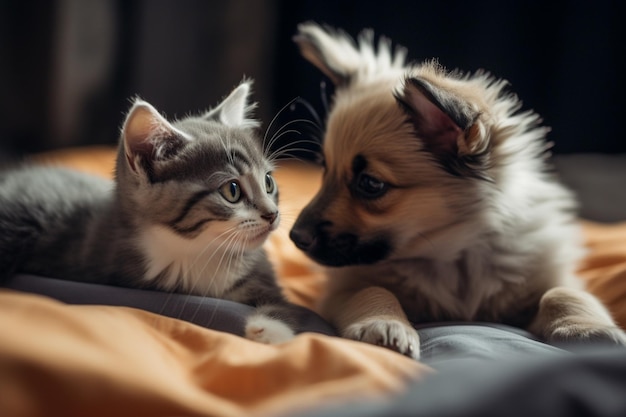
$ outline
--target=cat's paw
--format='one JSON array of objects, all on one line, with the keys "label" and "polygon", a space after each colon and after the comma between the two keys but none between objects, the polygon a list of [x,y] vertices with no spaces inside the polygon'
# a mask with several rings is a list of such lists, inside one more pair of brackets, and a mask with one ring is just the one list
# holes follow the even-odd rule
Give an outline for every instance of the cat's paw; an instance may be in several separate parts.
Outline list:
[{"label": "cat's paw", "polygon": [[420,343],[419,336],[416,330],[412,327],[399,320],[377,319],[370,319],[352,324],[345,329],[343,336],[347,338],[385,347],[414,359],[419,359],[420,353]]},{"label": "cat's paw", "polygon": [[295,337],[295,333],[288,325],[281,321],[261,314],[256,314],[248,318],[245,328],[245,336],[247,339],[266,344],[276,344],[288,341]]}]

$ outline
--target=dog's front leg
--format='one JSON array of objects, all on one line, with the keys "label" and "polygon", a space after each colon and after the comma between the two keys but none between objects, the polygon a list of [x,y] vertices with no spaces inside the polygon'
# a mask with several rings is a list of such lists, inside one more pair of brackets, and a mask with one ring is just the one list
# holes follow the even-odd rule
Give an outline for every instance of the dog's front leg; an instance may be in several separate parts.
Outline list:
[{"label": "dog's front leg", "polygon": [[327,298],[322,308],[322,312],[337,328],[341,336],[351,339],[389,348],[411,358],[418,359],[420,342],[418,334],[408,320],[397,298],[389,291],[380,287],[369,287],[356,292],[342,292],[336,293]]},{"label": "dog's front leg", "polygon": [[626,333],[616,325],[603,305],[591,294],[581,290],[564,287],[555,287],[546,292],[541,298],[538,312],[529,330],[549,342],[555,344],[590,341],[601,341],[613,343],[620,345],[626,345]]}]

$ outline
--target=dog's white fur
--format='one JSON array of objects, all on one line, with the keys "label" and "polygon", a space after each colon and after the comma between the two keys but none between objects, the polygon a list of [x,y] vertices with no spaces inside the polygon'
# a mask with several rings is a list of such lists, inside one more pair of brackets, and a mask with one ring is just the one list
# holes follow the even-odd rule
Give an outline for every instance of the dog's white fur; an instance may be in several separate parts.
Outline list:
[{"label": "dog's white fur", "polygon": [[[581,289],[574,272],[582,252],[580,231],[576,224],[574,197],[547,172],[545,136],[549,129],[540,126],[540,117],[532,111],[520,112],[521,103],[516,96],[505,91],[507,83],[482,72],[471,75],[445,71],[437,63],[405,64],[406,50],[392,47],[384,37],[375,49],[372,31],[364,31],[356,43],[345,33],[305,22],[295,38],[304,56],[326,74],[336,85],[323,146],[326,169],[321,190],[300,215],[291,234],[308,235],[308,243],[299,245],[320,263],[334,264],[305,246],[325,244],[318,235],[323,228],[327,244],[346,232],[364,242],[383,236],[390,242],[391,252],[372,264],[349,260],[329,270],[328,291],[320,311],[346,337],[386,346],[413,357],[419,357],[419,337],[410,322],[450,320],[477,320],[501,322],[522,326],[553,343],[601,337],[625,345],[626,338],[599,301]],[[365,174],[390,185],[389,190],[378,198],[364,199],[355,194],[355,157],[366,160]],[[451,108],[471,117],[467,126],[454,126]],[[464,167],[456,172],[441,161],[445,157],[447,163]],[[430,97],[418,84],[435,93]],[[320,249],[332,252],[334,247]]]}]

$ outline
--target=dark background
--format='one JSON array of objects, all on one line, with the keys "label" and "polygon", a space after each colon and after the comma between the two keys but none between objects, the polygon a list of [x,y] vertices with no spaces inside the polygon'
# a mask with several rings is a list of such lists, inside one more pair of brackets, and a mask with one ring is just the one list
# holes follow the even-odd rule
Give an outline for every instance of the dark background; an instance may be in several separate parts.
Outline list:
[{"label": "dark background", "polygon": [[115,143],[130,97],[140,95],[171,118],[212,107],[246,75],[256,80],[254,98],[260,103],[257,116],[267,123],[285,103],[298,96],[310,101],[323,118],[320,94],[321,74],[301,58],[291,38],[299,21],[313,20],[342,28],[354,35],[366,26],[409,48],[409,59],[418,61],[437,57],[443,66],[473,71],[483,67],[497,76],[508,79],[526,107],[536,109],[552,129],[550,136],[556,154],[589,152],[626,153],[626,139],[622,131],[624,117],[625,31],[618,1],[601,0],[593,2],[570,1],[310,1],[248,0],[215,1],[189,0],[108,0],[20,1],[0,0],[0,151],[16,154],[87,144]]}]

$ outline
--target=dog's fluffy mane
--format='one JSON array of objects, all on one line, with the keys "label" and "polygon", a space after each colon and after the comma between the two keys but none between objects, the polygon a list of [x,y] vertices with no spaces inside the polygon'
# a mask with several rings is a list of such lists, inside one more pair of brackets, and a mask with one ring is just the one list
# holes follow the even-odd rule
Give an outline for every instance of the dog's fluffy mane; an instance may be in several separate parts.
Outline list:
[{"label": "dog's fluffy mane", "polygon": [[[531,110],[520,112],[523,104],[516,94],[508,91],[509,84],[507,80],[497,78],[487,71],[479,70],[474,73],[466,73],[458,69],[449,70],[435,58],[419,63],[407,61],[407,49],[399,45],[393,46],[390,39],[380,36],[376,47],[374,31],[370,29],[363,30],[359,35],[356,42],[351,36],[342,30],[329,27],[322,28],[312,23],[308,23],[300,26],[302,32],[316,34],[324,45],[319,46],[328,50],[326,66],[333,68],[343,68],[338,71],[321,70],[340,87],[338,94],[344,94],[350,86],[387,83],[392,86],[393,96],[402,99],[404,87],[409,79],[417,77],[425,79],[444,88],[452,89],[468,102],[481,104],[480,108],[487,109],[480,116],[490,123],[490,132],[480,132],[483,137],[488,135],[495,151],[499,151],[501,165],[517,164],[522,159],[533,166],[527,167],[536,172],[545,170],[544,160],[551,145],[543,141],[550,128],[540,125],[542,121],[538,114]],[[313,62],[320,61],[310,50],[304,49],[302,54]],[[526,158],[519,157],[526,154]]]},{"label": "dog's fluffy mane", "polygon": [[[417,313],[437,319],[499,319],[504,306],[516,302],[516,291],[521,299],[534,298],[556,284],[555,277],[571,279],[581,254],[580,233],[575,223],[575,201],[572,195],[556,181],[547,163],[549,145],[545,141],[549,128],[541,126],[542,119],[532,110],[522,111],[522,104],[516,95],[507,90],[508,82],[483,71],[468,73],[447,70],[435,60],[419,63],[406,63],[406,48],[392,46],[388,39],[381,37],[376,48],[373,31],[365,30],[356,41],[343,32],[307,23],[301,25],[295,39],[305,57],[324,72],[337,85],[328,128],[344,129],[336,137],[349,135],[348,129],[358,129],[358,123],[350,123],[363,108],[394,97],[397,105],[410,100],[407,85],[418,82],[420,90],[440,96],[437,105],[446,106],[450,117],[466,124],[466,142],[459,144],[458,155],[446,164],[426,152],[415,158],[414,172],[436,172],[431,168],[438,163],[449,175],[441,181],[454,194],[460,190],[457,205],[474,204],[474,208],[456,211],[450,225],[427,238],[430,242],[406,260],[407,273],[403,280],[425,296],[423,308],[430,311]],[[368,276],[383,275],[390,264],[384,260],[381,264],[348,267]],[[396,130],[380,141],[393,148],[400,130]],[[450,269],[447,265],[463,257],[463,268]],[[436,279],[416,278],[414,274],[419,271]],[[368,137],[367,132],[352,132],[353,137]],[[346,267],[330,272],[341,276],[346,273]],[[501,300],[495,300],[504,288],[509,289]],[[406,148],[406,153],[428,149]],[[378,98],[369,100],[358,99],[365,95]],[[397,265],[404,261],[391,259]],[[459,302],[460,291],[464,300]]]}]

